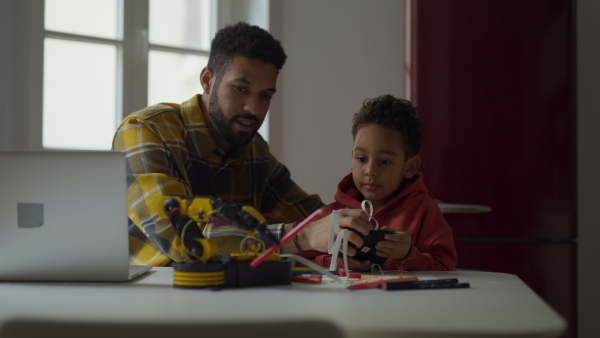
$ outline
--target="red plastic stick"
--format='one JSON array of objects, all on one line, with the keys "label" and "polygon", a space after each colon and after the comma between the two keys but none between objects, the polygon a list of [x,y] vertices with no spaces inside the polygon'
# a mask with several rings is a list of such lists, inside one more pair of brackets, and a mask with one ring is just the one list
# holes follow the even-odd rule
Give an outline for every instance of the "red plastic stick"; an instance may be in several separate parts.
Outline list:
[{"label": "red plastic stick", "polygon": [[251,262],[250,267],[254,268],[260,264],[270,255],[277,250],[284,244],[290,240],[305,226],[317,218],[322,214],[322,210],[318,209],[306,218],[295,227],[289,232],[281,238],[278,245],[274,245],[272,246]]}]

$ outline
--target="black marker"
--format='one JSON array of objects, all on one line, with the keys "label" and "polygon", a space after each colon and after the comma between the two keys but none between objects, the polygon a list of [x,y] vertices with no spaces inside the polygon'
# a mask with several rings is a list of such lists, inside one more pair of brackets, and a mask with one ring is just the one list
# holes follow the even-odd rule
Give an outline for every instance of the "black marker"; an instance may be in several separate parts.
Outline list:
[{"label": "black marker", "polygon": [[403,282],[398,282],[382,283],[379,287],[385,290],[403,290],[426,289],[453,288],[468,288],[470,287],[469,283],[459,283],[457,279],[441,279],[437,280],[427,280],[423,281]]}]

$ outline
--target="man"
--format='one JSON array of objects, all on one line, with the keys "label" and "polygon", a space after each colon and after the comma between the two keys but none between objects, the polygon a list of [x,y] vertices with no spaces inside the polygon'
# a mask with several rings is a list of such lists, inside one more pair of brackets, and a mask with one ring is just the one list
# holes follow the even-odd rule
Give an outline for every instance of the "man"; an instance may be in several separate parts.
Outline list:
[{"label": "man", "polygon": [[[323,205],[318,195],[306,193],[291,180],[289,171],[270,152],[267,144],[257,131],[263,122],[276,89],[278,74],[287,58],[280,43],[263,29],[242,22],[219,30],[212,42],[208,65],[201,71],[200,82],[204,92],[181,104],[163,103],[132,113],[121,123],[113,141],[113,150],[125,152],[128,162],[128,202],[130,259],[133,264],[167,265],[183,259],[179,249],[181,244],[168,220],[158,217],[161,196],[169,195],[208,195],[253,206],[271,222],[270,230],[278,237],[292,228],[291,222],[298,221]],[[295,240],[306,249],[325,249],[328,232],[327,219],[313,224],[315,238],[300,236]],[[227,234],[230,230],[210,226],[204,229],[206,237]],[[234,248],[241,239],[228,235],[229,240],[218,242],[226,248]],[[292,243],[282,247],[282,252],[298,252]]]}]

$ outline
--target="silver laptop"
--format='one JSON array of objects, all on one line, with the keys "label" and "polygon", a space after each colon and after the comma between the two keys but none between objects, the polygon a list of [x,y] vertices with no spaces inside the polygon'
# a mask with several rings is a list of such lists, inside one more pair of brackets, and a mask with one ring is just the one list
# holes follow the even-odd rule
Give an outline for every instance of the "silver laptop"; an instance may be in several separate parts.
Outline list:
[{"label": "silver laptop", "polygon": [[123,153],[104,151],[0,151],[0,280],[41,281],[126,281],[139,276],[150,270],[150,266],[129,265],[126,195],[126,162]]}]

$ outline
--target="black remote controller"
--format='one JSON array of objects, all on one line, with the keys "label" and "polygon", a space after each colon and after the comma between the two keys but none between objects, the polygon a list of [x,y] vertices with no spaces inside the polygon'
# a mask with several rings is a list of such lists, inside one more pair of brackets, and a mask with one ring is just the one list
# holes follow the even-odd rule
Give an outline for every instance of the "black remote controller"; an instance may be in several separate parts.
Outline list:
[{"label": "black remote controller", "polygon": [[371,230],[368,235],[365,236],[356,231],[352,229],[348,229],[355,232],[363,238],[364,242],[362,247],[358,248],[350,242],[348,244],[356,249],[357,253],[352,257],[359,260],[370,260],[374,264],[382,265],[384,262],[388,259],[377,255],[375,247],[378,242],[385,240],[385,234],[391,234],[392,232],[385,231],[381,230]]}]

